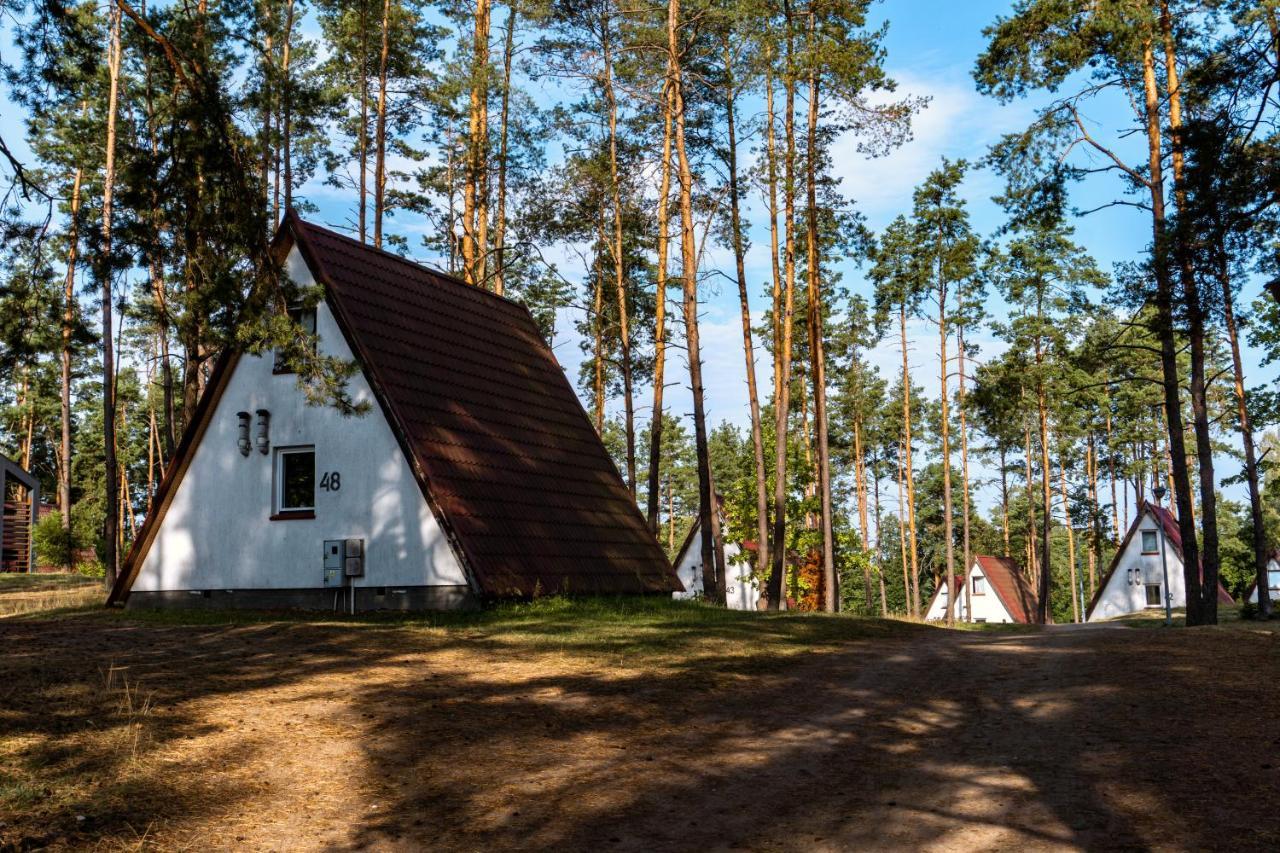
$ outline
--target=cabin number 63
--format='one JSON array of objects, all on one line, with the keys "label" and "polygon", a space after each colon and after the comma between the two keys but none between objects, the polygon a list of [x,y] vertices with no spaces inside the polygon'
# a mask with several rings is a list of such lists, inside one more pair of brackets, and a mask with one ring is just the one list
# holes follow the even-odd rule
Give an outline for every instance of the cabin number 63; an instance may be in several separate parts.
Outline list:
[{"label": "cabin number 63", "polygon": [[319,484],[320,488],[326,491],[333,492],[341,491],[341,474],[337,470],[323,473]]}]

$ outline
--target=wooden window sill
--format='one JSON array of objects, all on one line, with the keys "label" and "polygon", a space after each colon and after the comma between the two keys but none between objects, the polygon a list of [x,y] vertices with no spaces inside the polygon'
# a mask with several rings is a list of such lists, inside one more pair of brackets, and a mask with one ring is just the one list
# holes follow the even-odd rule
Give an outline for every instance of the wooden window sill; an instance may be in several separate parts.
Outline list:
[{"label": "wooden window sill", "polygon": [[287,511],[279,512],[270,516],[269,520],[275,521],[294,520],[310,520],[316,518],[314,510],[297,510],[295,511]]}]

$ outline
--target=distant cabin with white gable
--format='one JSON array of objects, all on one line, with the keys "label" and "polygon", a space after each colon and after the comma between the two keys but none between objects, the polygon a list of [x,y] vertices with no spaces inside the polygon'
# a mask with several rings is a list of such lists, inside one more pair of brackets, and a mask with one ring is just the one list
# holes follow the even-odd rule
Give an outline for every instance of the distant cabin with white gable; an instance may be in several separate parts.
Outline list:
[{"label": "distant cabin with white gable", "polygon": [[368,414],[346,417],[332,406],[310,405],[297,377],[271,353],[255,354],[229,349],[221,356],[108,600],[129,606],[382,609],[449,608],[489,599],[547,594],[669,594],[682,588],[563,372],[527,310],[520,304],[310,223],[288,213],[273,245],[286,274],[301,288],[321,288],[319,303],[290,310],[295,323],[316,336],[319,354],[355,365],[347,390]]},{"label": "distant cabin with white gable", "polygon": [[[987,555],[976,555],[969,568],[968,577],[957,575],[954,582],[959,594],[954,613],[956,621],[972,621],[978,623],[1029,623],[1034,620],[1035,600],[1029,584],[1018,565],[1011,559]],[[946,619],[948,598],[951,593],[951,585],[943,578],[930,602],[925,615],[926,621],[940,621]]]},{"label": "distant cabin with white gable", "polygon": [[[742,543],[726,540],[724,546],[726,585],[726,604],[729,609],[752,611],[757,609],[762,592],[751,571],[750,558],[755,551],[753,543]],[[689,599],[703,596],[702,537],[700,518],[695,520],[674,561],[677,576],[684,587],[683,591],[672,593],[675,599]],[[721,530],[725,530],[725,520],[721,516]]]},{"label": "distant cabin with white gable", "polygon": [[[1186,607],[1186,596],[1181,539],[1178,521],[1168,510],[1145,501],[1119,547],[1087,611],[1086,622],[1102,621],[1146,610],[1159,610],[1165,608],[1165,595],[1171,596],[1170,605],[1175,608]],[[1220,604],[1233,604],[1233,600],[1219,581],[1218,598]],[[1161,559],[1162,543],[1168,578],[1167,591],[1165,585],[1165,572]]]},{"label": "distant cabin with white gable", "polygon": [[[1267,570],[1269,597],[1274,606],[1280,599],[1280,553],[1273,553],[1267,562]],[[1245,595],[1248,602],[1254,604],[1259,604],[1259,597],[1256,578],[1249,586]]]}]

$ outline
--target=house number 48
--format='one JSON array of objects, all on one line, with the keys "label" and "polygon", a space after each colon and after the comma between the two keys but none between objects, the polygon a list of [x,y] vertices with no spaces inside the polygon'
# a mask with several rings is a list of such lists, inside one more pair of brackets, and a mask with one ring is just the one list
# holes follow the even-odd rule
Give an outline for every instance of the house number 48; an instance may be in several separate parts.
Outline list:
[{"label": "house number 48", "polygon": [[320,488],[326,491],[335,492],[340,491],[341,487],[341,476],[339,471],[332,471],[323,473],[320,483]]}]

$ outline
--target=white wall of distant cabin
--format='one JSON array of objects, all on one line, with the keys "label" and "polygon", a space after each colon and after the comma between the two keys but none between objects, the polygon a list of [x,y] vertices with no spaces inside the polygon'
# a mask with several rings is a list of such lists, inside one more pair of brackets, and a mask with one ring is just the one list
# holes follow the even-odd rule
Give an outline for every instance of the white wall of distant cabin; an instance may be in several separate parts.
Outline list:
[{"label": "white wall of distant cabin", "polygon": [[[132,586],[137,592],[218,589],[299,589],[324,587],[322,543],[328,539],[364,538],[366,551],[364,578],[354,579],[355,586],[395,586],[466,585],[464,573],[425,499],[405,457],[362,372],[352,377],[348,386],[354,401],[371,404],[368,414],[346,418],[331,406],[309,406],[294,374],[273,374],[273,354],[240,357]],[[307,445],[315,447],[316,487],[314,519],[273,520],[275,449]],[[264,455],[255,446],[246,458],[238,450],[238,411],[251,413],[251,439],[256,438],[258,408],[270,411],[270,452]],[[347,360],[353,356],[324,301],[316,307],[320,352]],[[302,286],[315,284],[296,247],[288,258],[287,272]],[[339,471],[341,488],[330,492],[319,488],[323,473]]]},{"label": "white wall of distant cabin", "polygon": [[[1158,610],[1163,608],[1165,589],[1159,546],[1163,542],[1168,572],[1169,590],[1172,594],[1172,607],[1185,607],[1185,586],[1182,560],[1166,536],[1162,536],[1160,521],[1150,512],[1145,510],[1136,522],[1137,528],[1129,539],[1109,579],[1088,618],[1090,622],[1101,621],[1149,609]],[[1157,552],[1150,554],[1142,554],[1142,530],[1154,531],[1157,535]],[[1161,604],[1148,606],[1146,602],[1146,584],[1161,584]]]},{"label": "white wall of distant cabin", "polygon": [[[1268,576],[1268,587],[1270,591],[1270,599],[1274,605],[1280,597],[1280,564],[1274,559],[1270,559],[1267,564]],[[1259,597],[1256,585],[1250,589],[1249,602],[1255,604],[1259,603]]]},{"label": "white wall of distant cabin", "polygon": [[[973,621],[980,620],[990,623],[1011,623],[1016,621],[1007,610],[977,561],[973,562],[969,569],[968,578],[970,584],[975,577],[981,576],[984,580],[984,593],[973,595]],[[943,580],[941,594],[936,595],[932,601],[925,617],[927,621],[937,621],[946,619],[947,597],[950,591],[948,584]],[[960,589],[954,617],[960,621],[968,621],[969,600],[968,595],[969,585]]]},{"label": "white wall of distant cabin", "polygon": [[[750,566],[744,559],[739,544],[727,541],[725,545],[726,581],[726,603],[730,609],[753,611],[757,609],[757,602],[760,597],[759,587],[750,573]],[[677,573],[686,591],[673,593],[674,599],[691,599],[703,595],[701,563],[701,527],[695,530],[683,557],[676,566]]]}]

